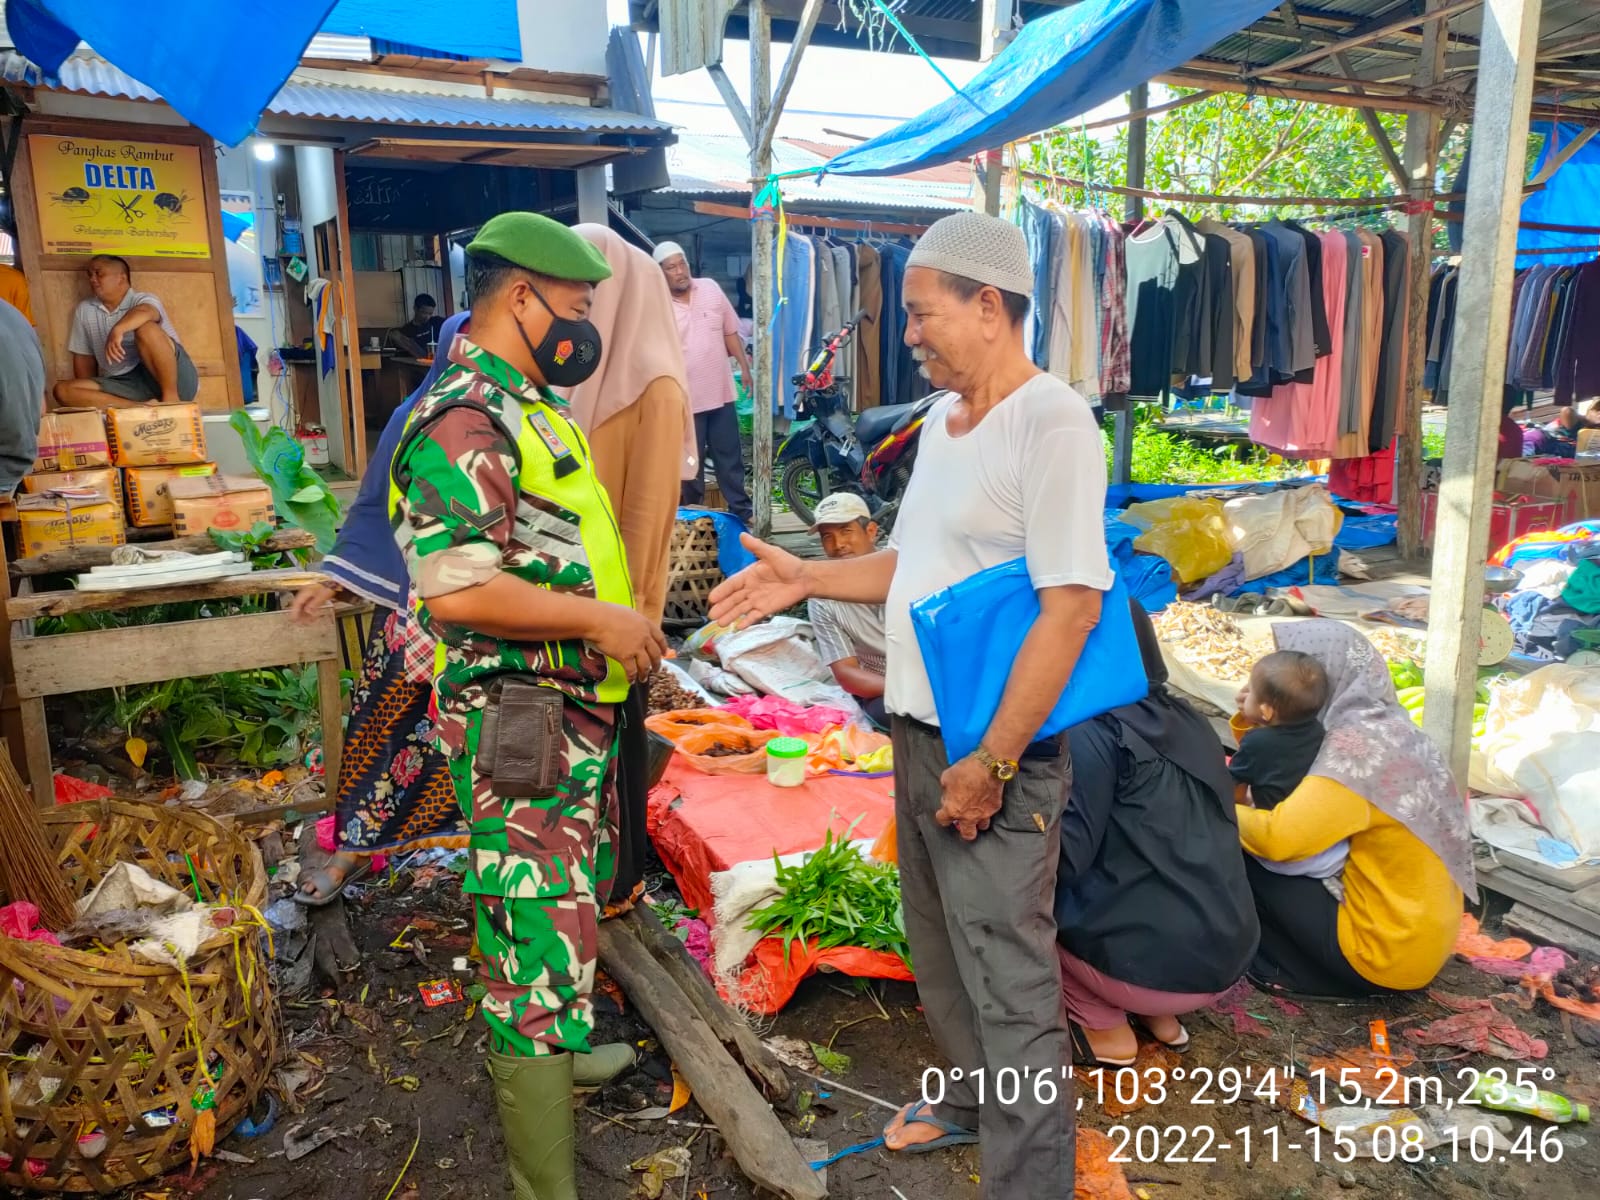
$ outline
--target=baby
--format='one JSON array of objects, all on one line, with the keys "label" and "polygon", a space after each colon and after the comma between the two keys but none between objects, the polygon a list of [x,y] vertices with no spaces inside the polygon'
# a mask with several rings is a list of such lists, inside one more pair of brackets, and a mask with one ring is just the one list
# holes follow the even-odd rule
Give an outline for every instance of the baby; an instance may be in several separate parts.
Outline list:
[{"label": "baby", "polygon": [[[1289,796],[1307,775],[1321,748],[1325,732],[1318,718],[1327,700],[1329,686],[1325,670],[1314,657],[1294,651],[1280,651],[1265,656],[1255,664],[1248,682],[1238,695],[1240,713],[1251,728],[1241,736],[1237,753],[1230,760],[1229,769],[1236,782],[1236,801],[1270,810]],[[1338,877],[1348,856],[1347,840],[1317,854],[1288,862],[1259,861],[1270,870],[1282,874],[1328,880]]]}]

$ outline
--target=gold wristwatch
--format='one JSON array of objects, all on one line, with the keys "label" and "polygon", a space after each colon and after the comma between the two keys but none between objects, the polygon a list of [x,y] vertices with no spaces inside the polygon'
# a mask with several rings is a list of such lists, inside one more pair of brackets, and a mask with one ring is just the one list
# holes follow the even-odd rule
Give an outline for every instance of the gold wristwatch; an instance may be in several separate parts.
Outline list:
[{"label": "gold wristwatch", "polygon": [[1018,761],[998,758],[980,744],[973,753],[972,757],[998,782],[1008,783],[1017,777],[1019,769]]}]

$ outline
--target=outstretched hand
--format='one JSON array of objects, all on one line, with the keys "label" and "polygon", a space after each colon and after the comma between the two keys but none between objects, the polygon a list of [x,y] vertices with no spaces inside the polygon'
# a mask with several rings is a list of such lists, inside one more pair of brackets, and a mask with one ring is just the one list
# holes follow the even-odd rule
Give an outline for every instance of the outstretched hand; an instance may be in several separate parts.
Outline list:
[{"label": "outstretched hand", "polygon": [[760,541],[749,534],[741,534],[741,544],[757,557],[756,562],[725,581],[711,592],[710,620],[718,624],[742,629],[766,617],[785,611],[806,599],[809,593],[806,566],[803,560],[779,548]]}]

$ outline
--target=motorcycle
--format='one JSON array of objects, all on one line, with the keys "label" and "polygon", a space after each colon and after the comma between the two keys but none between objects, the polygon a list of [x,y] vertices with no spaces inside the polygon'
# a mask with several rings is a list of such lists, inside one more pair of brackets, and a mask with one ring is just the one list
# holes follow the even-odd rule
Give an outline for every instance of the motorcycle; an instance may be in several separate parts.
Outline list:
[{"label": "motorcycle", "polygon": [[842,490],[862,495],[883,531],[891,529],[910,478],[922,424],[937,395],[909,404],[880,406],[853,417],[842,383],[847,382],[833,373],[833,364],[840,351],[848,345],[865,314],[864,309],[828,338],[804,373],[794,376],[796,415],[807,423],[794,428],[778,449],[779,489],[789,509],[809,526],[822,499]]}]

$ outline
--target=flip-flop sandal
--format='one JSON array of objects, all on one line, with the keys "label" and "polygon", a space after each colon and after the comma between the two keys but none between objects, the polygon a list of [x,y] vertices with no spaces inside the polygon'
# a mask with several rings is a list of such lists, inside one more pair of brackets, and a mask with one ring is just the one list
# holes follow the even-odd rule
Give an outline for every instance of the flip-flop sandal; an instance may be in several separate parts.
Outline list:
[{"label": "flip-flop sandal", "polygon": [[[898,1154],[920,1154],[955,1146],[977,1144],[980,1138],[977,1132],[938,1118],[925,1111],[928,1107],[927,1100],[919,1100],[912,1103],[906,1111],[902,1125],[923,1124],[931,1126],[942,1131],[944,1136],[925,1142],[911,1144],[890,1153]],[[888,1139],[891,1122],[883,1130],[884,1139]]]},{"label": "flip-flop sandal", "polygon": [[1179,1022],[1180,1038],[1175,1041],[1166,1041],[1157,1036],[1145,1019],[1136,1015],[1130,1015],[1129,1020],[1131,1025],[1138,1031],[1142,1032],[1161,1045],[1174,1052],[1180,1054],[1186,1053],[1191,1048],[1191,1037],[1189,1031]]},{"label": "flip-flop sandal", "polygon": [[1072,1066],[1089,1069],[1119,1070],[1136,1066],[1137,1056],[1122,1059],[1104,1059],[1096,1055],[1082,1026],[1075,1021],[1068,1020],[1068,1025],[1072,1049]]},{"label": "flip-flop sandal", "polygon": [[[323,907],[338,899],[348,887],[372,874],[371,859],[364,856],[361,861],[336,883],[326,867],[318,868],[311,873],[310,880],[314,882],[320,879],[331,886],[331,890],[320,896],[314,896],[302,888],[297,888],[291,895],[295,902],[308,907]],[[318,892],[324,891],[319,885]]]}]

